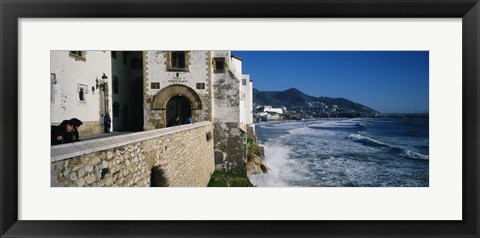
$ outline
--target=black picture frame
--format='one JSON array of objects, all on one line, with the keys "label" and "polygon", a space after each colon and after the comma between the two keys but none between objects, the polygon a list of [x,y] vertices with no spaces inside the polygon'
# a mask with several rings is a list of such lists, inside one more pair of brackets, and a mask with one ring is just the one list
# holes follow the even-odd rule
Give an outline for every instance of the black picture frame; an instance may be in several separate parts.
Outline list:
[{"label": "black picture frame", "polygon": [[[0,190],[1,202],[0,233],[2,237],[155,237],[305,237],[479,237],[479,173],[479,107],[480,5],[478,0],[301,0],[147,0],[140,1],[130,0],[113,1],[73,0],[0,0],[1,35],[0,126]],[[407,18],[411,17],[426,18],[462,18],[463,64],[462,95],[463,145],[462,149],[463,177],[462,191],[463,203],[463,221],[457,221],[32,221],[18,220],[18,164],[18,132],[18,18],[86,18],[172,17],[181,18],[201,17],[282,18],[286,17],[319,18],[327,17],[344,18],[364,17],[375,18]]]}]

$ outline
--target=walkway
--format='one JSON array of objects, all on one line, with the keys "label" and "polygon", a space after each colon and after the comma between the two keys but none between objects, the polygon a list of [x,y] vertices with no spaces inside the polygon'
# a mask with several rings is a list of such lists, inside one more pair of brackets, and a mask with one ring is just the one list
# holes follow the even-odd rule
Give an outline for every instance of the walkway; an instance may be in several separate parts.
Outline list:
[{"label": "walkway", "polygon": [[193,124],[158,129],[138,132],[118,132],[104,133],[97,135],[83,137],[80,133],[80,141],[51,146],[51,162],[65,159],[107,149],[141,141],[147,140],[161,136],[207,125],[210,122],[206,121]]}]

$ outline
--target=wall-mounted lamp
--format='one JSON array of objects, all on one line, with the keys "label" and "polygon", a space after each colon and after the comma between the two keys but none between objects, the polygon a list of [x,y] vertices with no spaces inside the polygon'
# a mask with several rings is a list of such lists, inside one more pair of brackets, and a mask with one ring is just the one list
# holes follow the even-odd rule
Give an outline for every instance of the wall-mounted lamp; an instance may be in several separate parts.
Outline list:
[{"label": "wall-mounted lamp", "polygon": [[102,82],[99,82],[98,77],[96,80],[96,88],[100,87],[102,89],[100,90],[105,90],[105,85],[106,87],[108,77],[104,74],[103,75],[101,78],[102,78]]}]

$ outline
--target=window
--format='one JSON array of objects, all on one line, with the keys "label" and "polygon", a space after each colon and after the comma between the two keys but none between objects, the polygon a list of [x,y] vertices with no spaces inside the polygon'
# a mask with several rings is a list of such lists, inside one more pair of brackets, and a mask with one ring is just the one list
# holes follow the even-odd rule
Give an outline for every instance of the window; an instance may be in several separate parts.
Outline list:
[{"label": "window", "polygon": [[114,102],[113,105],[113,117],[119,117],[120,106],[118,102]]},{"label": "window", "polygon": [[172,54],[171,58],[172,58],[171,64],[173,68],[185,68],[185,52],[179,51],[174,51],[170,54]]},{"label": "window", "polygon": [[242,79],[242,85],[245,86],[247,85],[246,79]]},{"label": "window", "polygon": [[79,100],[81,101],[85,101],[84,90],[81,88],[79,92]]},{"label": "window", "polygon": [[205,89],[205,83],[197,83],[196,86],[197,89]]},{"label": "window", "polygon": [[111,51],[111,56],[112,58],[117,59],[117,51]]},{"label": "window", "polygon": [[117,76],[113,75],[112,84],[112,88],[113,94],[119,94],[119,81]]},{"label": "window", "polygon": [[69,51],[69,55],[77,60],[81,60],[84,61],[86,60],[86,52],[84,51]]},{"label": "window", "polygon": [[188,71],[188,66],[187,61],[188,63],[189,56],[188,52],[184,51],[172,51],[167,53],[167,66],[168,66],[167,70],[172,71]]},{"label": "window", "polygon": [[213,58],[214,68],[214,73],[224,73],[225,71],[225,58]]},{"label": "window", "polygon": [[83,84],[78,84],[77,87],[77,89],[79,101],[85,103],[86,101],[86,96],[84,95],[88,94],[88,86]]}]

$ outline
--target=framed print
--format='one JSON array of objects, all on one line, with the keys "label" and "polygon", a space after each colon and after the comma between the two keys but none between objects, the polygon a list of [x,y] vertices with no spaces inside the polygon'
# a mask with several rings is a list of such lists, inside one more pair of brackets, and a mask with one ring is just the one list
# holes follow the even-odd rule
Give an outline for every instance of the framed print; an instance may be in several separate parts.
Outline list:
[{"label": "framed print", "polygon": [[[479,237],[478,179],[479,23],[480,6],[477,0],[453,1],[418,0],[405,2],[393,1],[225,1],[48,1],[2,1],[1,100],[1,237],[81,236],[244,237],[356,237],[367,236],[390,237]],[[51,146],[45,139],[50,126]]]}]

